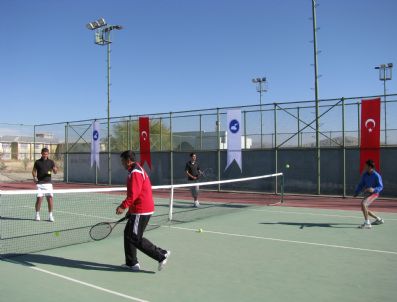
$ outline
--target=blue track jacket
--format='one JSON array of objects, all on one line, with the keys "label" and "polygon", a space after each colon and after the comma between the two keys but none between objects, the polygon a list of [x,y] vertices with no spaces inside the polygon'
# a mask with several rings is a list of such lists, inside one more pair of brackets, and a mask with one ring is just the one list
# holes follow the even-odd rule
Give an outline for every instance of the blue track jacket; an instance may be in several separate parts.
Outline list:
[{"label": "blue track jacket", "polygon": [[374,193],[380,193],[383,189],[383,185],[382,178],[379,173],[374,170],[373,171],[370,175],[368,172],[364,172],[361,177],[360,183],[358,185],[355,191],[356,195],[360,193],[363,189],[370,188],[370,187],[374,188]]}]

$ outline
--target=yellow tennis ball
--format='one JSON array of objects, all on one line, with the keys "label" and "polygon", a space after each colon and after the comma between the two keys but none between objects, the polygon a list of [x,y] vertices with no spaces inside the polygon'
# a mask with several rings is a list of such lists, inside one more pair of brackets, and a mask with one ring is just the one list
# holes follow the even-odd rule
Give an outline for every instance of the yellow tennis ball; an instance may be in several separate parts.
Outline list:
[{"label": "yellow tennis ball", "polygon": [[54,236],[59,237],[60,235],[60,234],[57,230],[55,233],[54,231]]},{"label": "yellow tennis ball", "polygon": [[204,229],[200,228],[199,227],[198,232],[202,233],[204,231],[202,230]]},{"label": "yellow tennis ball", "polygon": [[287,169],[291,167],[290,166],[289,164],[285,164],[287,165],[285,166]]}]

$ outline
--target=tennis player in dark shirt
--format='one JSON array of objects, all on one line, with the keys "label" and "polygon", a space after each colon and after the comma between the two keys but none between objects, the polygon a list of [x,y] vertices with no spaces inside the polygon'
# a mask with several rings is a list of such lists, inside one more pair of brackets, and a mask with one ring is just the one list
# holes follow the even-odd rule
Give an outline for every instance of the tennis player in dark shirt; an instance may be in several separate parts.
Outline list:
[{"label": "tennis player in dark shirt", "polygon": [[[199,164],[197,161],[197,157],[196,153],[192,153],[190,154],[191,160],[186,163],[185,170],[189,182],[197,182],[201,173],[200,166],[199,168]],[[199,186],[198,185],[196,186],[192,186],[191,189],[191,193],[194,201],[194,205],[195,207],[199,207],[200,205],[198,199]]]},{"label": "tennis player in dark shirt", "polygon": [[49,221],[54,222],[53,211],[53,195],[52,191],[53,189],[51,176],[53,172],[55,175],[58,171],[54,161],[48,158],[49,154],[48,148],[43,148],[41,151],[41,158],[35,161],[34,166],[32,172],[33,179],[37,186],[38,192],[35,207],[36,213],[35,220],[40,222],[40,210],[43,197],[45,195],[48,203]]}]

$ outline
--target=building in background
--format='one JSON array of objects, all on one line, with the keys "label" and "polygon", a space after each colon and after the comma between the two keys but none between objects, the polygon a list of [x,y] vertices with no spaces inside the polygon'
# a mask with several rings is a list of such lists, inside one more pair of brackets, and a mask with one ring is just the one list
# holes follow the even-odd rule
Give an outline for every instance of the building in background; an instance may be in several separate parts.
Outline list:
[{"label": "building in background", "polygon": [[50,150],[50,154],[57,154],[58,148],[60,141],[51,134],[47,133],[38,133],[35,138],[31,136],[14,136],[8,135],[0,136],[0,160],[22,160],[27,159],[31,160],[38,159],[41,155],[41,149],[45,147]]}]

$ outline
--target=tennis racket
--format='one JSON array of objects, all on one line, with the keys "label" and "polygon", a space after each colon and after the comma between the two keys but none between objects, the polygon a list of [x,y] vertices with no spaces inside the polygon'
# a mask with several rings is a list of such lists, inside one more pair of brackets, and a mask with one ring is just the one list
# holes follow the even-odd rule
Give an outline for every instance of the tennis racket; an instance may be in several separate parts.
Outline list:
[{"label": "tennis racket", "polygon": [[96,224],[92,226],[89,232],[90,237],[94,240],[97,241],[102,240],[108,237],[111,233],[114,228],[120,223],[129,218],[128,214],[126,216],[114,222],[103,222]]},{"label": "tennis racket", "polygon": [[216,177],[214,173],[212,168],[207,168],[204,170],[200,170],[199,173],[199,178],[205,180],[209,180],[213,179],[212,180],[216,179]]}]

